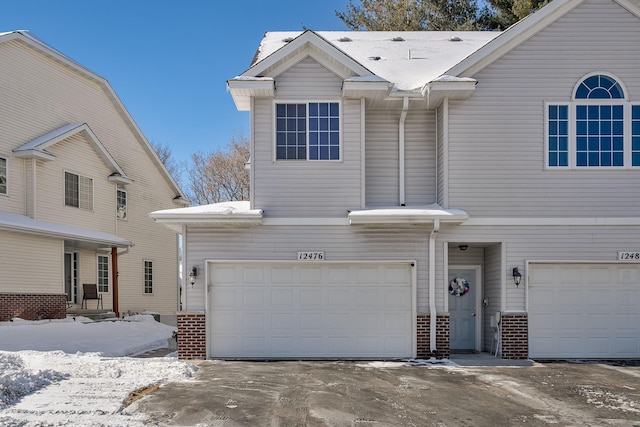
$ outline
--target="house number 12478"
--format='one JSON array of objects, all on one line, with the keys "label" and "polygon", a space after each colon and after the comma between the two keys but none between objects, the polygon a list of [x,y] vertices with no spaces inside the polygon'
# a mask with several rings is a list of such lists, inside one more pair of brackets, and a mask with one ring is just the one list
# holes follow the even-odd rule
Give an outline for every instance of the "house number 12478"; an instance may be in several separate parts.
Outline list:
[{"label": "house number 12478", "polygon": [[320,261],[324,260],[324,252],[318,251],[302,251],[298,252],[298,260],[305,261]]}]

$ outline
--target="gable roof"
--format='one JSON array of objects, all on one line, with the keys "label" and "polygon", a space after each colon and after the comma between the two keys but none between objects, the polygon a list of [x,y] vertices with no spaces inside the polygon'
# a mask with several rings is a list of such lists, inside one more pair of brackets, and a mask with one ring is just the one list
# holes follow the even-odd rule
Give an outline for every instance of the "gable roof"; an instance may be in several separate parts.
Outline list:
[{"label": "gable roof", "polygon": [[[250,68],[242,74],[228,82],[232,83],[241,78],[260,77],[271,81],[271,94],[275,93],[274,77],[297,58],[296,53],[311,45],[322,46],[324,52],[342,64],[355,63],[359,66],[351,68],[353,75],[345,80],[346,85],[355,81],[373,83],[377,78],[392,85],[391,93],[400,96],[416,95],[428,97],[433,94],[434,106],[442,96],[450,96],[455,89],[462,96],[468,96],[472,91],[470,84],[476,82],[468,79],[482,69],[586,0],[554,0],[535,13],[528,16],[503,32],[466,31],[420,31],[416,32],[388,31],[343,31],[267,32],[263,38]],[[613,0],[636,16],[640,17],[640,0]],[[240,99],[240,95],[253,95],[249,93],[235,93],[231,84],[230,88],[239,108],[246,105],[246,100]],[[331,45],[333,49],[323,45]]]},{"label": "gable roof", "polygon": [[19,158],[34,158],[45,161],[55,160],[55,156],[45,149],[74,135],[81,133],[85,134],[87,138],[93,145],[101,158],[114,174],[112,176],[124,185],[133,182],[124,172],[86,123],[72,123],[59,128],[22,145],[14,149],[15,156]]},{"label": "gable roof", "polygon": [[89,79],[97,82],[104,91],[109,99],[113,102],[116,109],[124,116],[133,132],[155,164],[176,195],[176,200],[183,199],[187,199],[152,147],[107,80],[46,44],[26,30],[16,30],[9,32],[0,32],[0,43],[16,40],[29,46],[37,51],[74,70]]}]

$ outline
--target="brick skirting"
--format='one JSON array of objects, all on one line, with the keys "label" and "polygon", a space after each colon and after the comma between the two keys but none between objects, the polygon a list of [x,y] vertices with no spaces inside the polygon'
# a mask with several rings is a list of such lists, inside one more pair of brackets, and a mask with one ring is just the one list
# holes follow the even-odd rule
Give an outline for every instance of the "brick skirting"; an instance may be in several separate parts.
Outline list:
[{"label": "brick skirting", "polygon": [[[435,356],[437,358],[448,358],[450,355],[449,313],[439,314],[436,315],[436,346],[437,350]],[[417,315],[417,358],[430,358],[433,356],[430,350],[430,315]]]},{"label": "brick skirting", "polygon": [[64,319],[66,316],[66,306],[67,296],[64,294],[26,294],[0,293],[0,321],[8,321],[15,317],[27,320],[56,319]]},{"label": "brick skirting", "polygon": [[178,312],[177,316],[178,334],[177,339],[178,355],[178,359],[190,360],[195,359],[202,360],[206,359],[206,317],[204,312]]},{"label": "brick skirting", "polygon": [[501,313],[501,355],[503,359],[528,359],[528,314],[525,312],[517,313]]}]

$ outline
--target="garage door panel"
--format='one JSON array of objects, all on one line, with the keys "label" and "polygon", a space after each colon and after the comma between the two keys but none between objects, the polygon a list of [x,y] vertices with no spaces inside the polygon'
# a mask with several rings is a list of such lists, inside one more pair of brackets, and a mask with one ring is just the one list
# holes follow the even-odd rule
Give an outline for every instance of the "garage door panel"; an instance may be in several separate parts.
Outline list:
[{"label": "garage door panel", "polygon": [[640,315],[637,310],[640,292],[640,282],[629,282],[640,276],[640,265],[616,264],[532,264],[530,265],[529,288],[529,340],[530,356],[536,358],[640,358]]},{"label": "garage door panel", "polygon": [[265,263],[248,267],[244,265],[222,265],[223,274],[218,274],[218,264],[212,264],[210,278],[223,277],[226,282],[219,284],[212,280],[209,296],[210,356],[225,358],[301,357],[362,358],[410,357],[412,346],[412,317],[413,291],[409,264],[400,265],[316,264],[269,265]]}]

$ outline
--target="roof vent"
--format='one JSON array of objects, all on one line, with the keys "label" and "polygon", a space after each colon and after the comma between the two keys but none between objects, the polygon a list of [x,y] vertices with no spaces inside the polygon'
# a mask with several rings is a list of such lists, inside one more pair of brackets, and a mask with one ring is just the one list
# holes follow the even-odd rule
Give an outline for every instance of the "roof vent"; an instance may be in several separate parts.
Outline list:
[{"label": "roof vent", "polygon": [[374,61],[378,61],[382,58],[379,56],[371,56],[367,58],[370,60]]},{"label": "roof vent", "polygon": [[338,39],[339,42],[351,42],[352,40],[351,38],[344,36]]},{"label": "roof vent", "polygon": [[391,40],[395,42],[400,42],[405,41],[405,39],[399,36],[395,36],[397,37],[393,37]]},{"label": "roof vent", "polygon": [[454,36],[448,39],[448,40],[452,42],[459,42],[463,40],[461,38],[457,36]]},{"label": "roof vent", "polygon": [[288,43],[294,40],[294,37],[287,37],[283,39],[283,42]]}]

